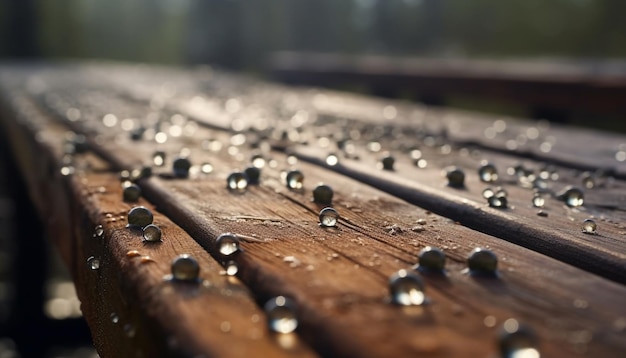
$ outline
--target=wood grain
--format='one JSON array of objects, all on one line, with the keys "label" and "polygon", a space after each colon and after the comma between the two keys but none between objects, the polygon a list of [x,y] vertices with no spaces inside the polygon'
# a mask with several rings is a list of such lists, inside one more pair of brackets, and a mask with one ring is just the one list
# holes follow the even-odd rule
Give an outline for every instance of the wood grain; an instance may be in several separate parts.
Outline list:
[{"label": "wood grain", "polygon": [[[231,125],[239,117],[222,111],[223,99],[250,82],[235,82],[229,76],[214,94],[221,96],[194,107],[190,94],[212,80],[188,78],[193,72],[125,70],[135,75],[111,80],[107,85],[86,81],[82,95],[61,82],[57,99],[39,95],[31,97],[43,111],[88,137],[89,145],[114,168],[134,169],[150,163],[155,149],[167,153],[166,167],[153,167],[154,175],[139,182],[148,199],[164,214],[159,220],[172,220],[190,235],[202,249],[219,259],[214,240],[225,231],[243,235],[242,251],[235,259],[239,266],[238,277],[259,303],[277,295],[288,295],[298,302],[299,336],[321,356],[496,356],[498,326],[511,316],[532,326],[540,338],[540,350],[544,356],[618,356],[624,349],[624,286],[536,252],[545,250],[560,259],[576,256],[574,263],[589,270],[605,265],[602,274],[618,282],[623,273],[620,201],[604,206],[601,201],[624,186],[618,179],[600,190],[596,200],[592,191],[587,192],[591,205],[573,211],[552,197],[547,200],[548,223],[542,223],[529,205],[532,191],[519,187],[503,174],[500,182],[509,192],[511,208],[505,212],[487,207],[479,196],[484,184],[470,173],[481,159],[490,159],[503,168],[518,159],[515,155],[493,152],[464,156],[461,147],[444,156],[440,145],[420,147],[428,161],[426,168],[417,169],[392,141],[411,145],[410,139],[384,134],[385,126],[379,143],[398,157],[395,172],[378,171],[376,164],[382,154],[365,151],[367,131],[357,144],[361,160],[341,160],[338,166],[326,167],[324,159],[335,147],[316,147],[319,138],[341,132],[344,128],[333,126],[301,129],[309,146],[295,145],[279,137],[269,141],[277,151],[254,142],[254,132],[246,132],[245,143]],[[406,309],[388,304],[387,279],[394,271],[415,265],[418,252],[427,245],[442,247],[448,257],[445,276],[424,275],[428,305]],[[252,83],[239,103],[252,106],[242,122],[250,124],[268,112],[253,106],[285,96],[298,103],[309,101],[280,88]],[[311,201],[311,189],[321,181],[335,188],[334,206],[341,214],[339,228],[323,229],[316,223],[320,206]],[[226,175],[249,166],[252,153],[262,153],[267,161],[259,186],[250,186],[243,194],[226,190]],[[490,279],[465,274],[467,254],[475,247],[490,247],[499,257],[499,277]],[[151,133],[136,141],[118,124],[106,127],[101,119],[112,111],[119,118],[134,118],[134,123],[168,133],[168,140],[155,144]],[[452,163],[467,170],[466,190],[447,189],[439,171]],[[157,279],[168,270],[160,264],[144,265],[118,257],[118,270],[131,277],[154,267]],[[180,155],[188,156],[193,166],[188,179],[173,178],[171,160]],[[305,174],[304,189],[298,192],[285,188],[284,171],[297,168]],[[590,215],[606,218],[599,225],[599,235],[584,236],[576,222]],[[565,185],[578,179],[571,167],[559,167],[560,179],[551,185]],[[159,100],[164,78],[169,85],[183,83],[176,94]],[[222,337],[220,332],[209,331],[195,342],[198,346]],[[101,200],[85,207],[107,207],[105,195],[76,195]],[[173,317],[161,312],[138,319],[164,322]],[[68,121],[66,111],[79,107],[84,120]],[[190,120],[176,116],[179,110],[195,108]],[[213,165],[210,174],[199,171],[202,163]],[[171,126],[182,126],[181,136],[172,135]],[[358,130],[350,121],[340,121],[340,125]],[[479,232],[490,226],[496,237]],[[119,245],[132,245],[125,239],[112,241]],[[215,318],[202,316],[201,322],[212,322]],[[285,148],[301,159],[286,156]],[[142,74],[162,74],[143,79]],[[283,118],[270,123],[280,126]],[[180,306],[186,317],[193,315]],[[134,295],[121,291],[125,299]],[[99,175],[89,179],[98,184]],[[51,74],[48,83],[57,83]],[[154,325],[167,329],[171,324]]]},{"label": "wood grain", "polygon": [[[294,336],[287,346],[267,331],[265,317],[248,290],[235,278],[224,275],[222,266],[214,260],[184,231],[158,212],[154,206],[142,199],[137,203],[122,202],[122,189],[117,173],[110,170],[108,164],[89,153],[73,155],[72,164],[76,174],[63,177],[59,172],[67,128],[49,120],[16,96],[15,101],[23,106],[18,113],[8,113],[17,116],[17,120],[3,121],[13,144],[21,155],[20,162],[33,190],[32,196],[47,224],[48,230],[74,277],[83,313],[91,329],[96,347],[101,357],[144,356],[250,356],[259,354],[265,356],[317,356]],[[140,232],[126,228],[126,214],[135,205],[144,205],[155,213],[155,223],[163,230],[163,241],[155,244],[144,243]],[[201,265],[201,282],[194,284],[165,281],[173,258],[182,253],[191,254]],[[96,271],[88,269],[87,260],[90,256],[100,261],[100,268]],[[94,229],[101,224],[105,234],[97,236]]]}]

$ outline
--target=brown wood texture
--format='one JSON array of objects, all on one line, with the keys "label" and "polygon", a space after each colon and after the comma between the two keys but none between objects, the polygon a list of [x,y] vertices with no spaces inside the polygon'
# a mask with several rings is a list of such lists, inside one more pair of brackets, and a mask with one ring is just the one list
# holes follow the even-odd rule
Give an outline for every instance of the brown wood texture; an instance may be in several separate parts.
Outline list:
[{"label": "brown wood texture", "polygon": [[[18,95],[3,98],[2,125],[16,152],[20,154],[19,162],[30,181],[31,196],[45,220],[49,233],[74,277],[83,313],[90,327],[96,348],[102,357],[259,356],[317,356],[293,335],[287,343],[268,333],[263,313],[246,287],[238,279],[224,275],[222,266],[209,255],[183,230],[143,199],[136,203],[123,202],[119,174],[99,158],[90,153],[73,155],[71,166],[76,171],[74,175],[60,175],[60,169],[71,164],[63,162],[65,139],[70,130],[42,114],[24,97]],[[126,227],[126,215],[131,208],[138,205],[147,206],[155,214],[154,222],[162,229],[163,241],[158,243],[143,243],[141,232]],[[190,254],[201,264],[201,281],[197,283],[179,283],[166,280],[172,260],[180,254]],[[99,270],[89,270],[87,259],[93,257],[100,261]],[[96,235],[97,225],[102,225],[103,235]]]},{"label": "brown wood texture", "polygon": [[[624,286],[586,271],[591,271],[623,283],[624,270],[623,202],[615,197],[623,194],[623,182],[598,177],[598,187],[585,192],[587,205],[573,210],[554,198],[546,198],[547,218],[537,216],[530,204],[531,190],[519,187],[502,169],[522,159],[514,152],[494,151],[482,146],[461,148],[452,138],[432,130],[402,133],[410,119],[400,115],[403,104],[386,104],[355,97],[357,114],[328,104],[349,102],[351,97],[331,92],[299,91],[217,73],[100,65],[50,69],[39,72],[26,71],[50,89],[45,92],[30,89],[31,99],[43,113],[87,136],[90,146],[114,168],[136,168],[150,163],[155,150],[167,152],[167,166],[153,168],[155,176],[139,181],[148,199],[163,215],[158,221],[186,230],[175,235],[192,248],[191,237],[200,245],[194,249],[209,267],[216,267],[199,247],[219,259],[213,240],[224,231],[243,235],[243,251],[237,257],[239,279],[258,303],[277,295],[288,295],[298,302],[299,336],[322,356],[497,356],[497,326],[512,316],[537,330],[542,356],[619,356],[625,349]],[[418,251],[428,245],[442,247],[448,257],[445,276],[424,275],[428,305],[406,309],[388,303],[387,278],[395,271],[415,265]],[[188,326],[174,324],[168,313],[145,310],[136,322],[157,322],[162,337],[205,326],[197,322],[233,322],[250,316],[234,310],[239,304],[253,310],[247,300],[222,302],[219,296],[204,299],[233,307],[218,318],[197,315],[202,306],[183,300],[171,311],[190,320]],[[133,241],[113,240],[118,246],[92,247],[109,252],[122,280],[142,277],[144,285],[134,294],[121,290],[121,297],[147,297],[141,294],[160,286],[169,261],[158,258],[155,263],[141,264],[121,256]],[[510,208],[504,211],[486,207],[480,194],[484,186],[474,173],[481,159],[488,159],[501,168],[500,184],[509,192]],[[226,175],[249,166],[251,155],[261,152],[267,160],[259,186],[251,186],[242,194],[226,190]],[[342,214],[338,228],[320,228],[316,219],[321,206],[311,201],[311,189],[321,181],[335,188],[334,207]],[[465,273],[467,255],[475,247],[491,248],[500,260],[498,278],[480,278]],[[102,195],[77,192],[75,198],[93,211],[81,237],[86,237],[102,214],[117,207]],[[211,330],[188,337],[188,344],[215,353],[231,353],[221,331]],[[110,112],[120,120],[130,118],[147,129],[143,140],[133,140],[119,123],[106,127],[101,120]],[[447,188],[440,170],[453,163],[466,170],[466,190]],[[360,138],[350,138],[361,160],[345,159],[339,148],[322,144],[341,140],[347,129],[359,132]],[[364,149],[374,139],[397,158],[395,172],[375,168],[382,153]],[[188,179],[174,179],[171,174],[171,158],[187,154],[194,165]],[[305,174],[304,190],[295,192],[284,187],[284,172],[295,167]],[[554,190],[580,180],[573,167],[555,166],[560,178],[549,183]],[[107,193],[121,190],[115,180],[102,174],[86,176],[95,187],[104,186]],[[426,168],[416,169],[405,152],[417,144],[428,162]],[[598,220],[598,236],[580,233],[580,220],[592,216]],[[298,126],[302,109],[318,117],[318,125]],[[339,153],[340,165],[324,165],[327,153]],[[398,117],[383,121],[371,113],[388,114],[392,105]],[[111,232],[124,237],[123,223],[109,223]],[[71,107],[81,110],[81,120],[68,120]],[[169,135],[162,144],[152,141],[157,130]],[[265,121],[271,130],[242,131]],[[276,349],[267,336],[258,343],[267,349]],[[537,168],[545,163],[525,158],[527,166]],[[150,299],[173,300],[177,297],[161,293]],[[202,163],[213,165],[210,174],[199,171]],[[154,273],[153,281],[144,278],[146,271]],[[79,175],[74,176],[74,188],[80,187]],[[263,134],[270,139],[257,141]]]},{"label": "brown wood texture", "polygon": [[608,114],[626,113],[626,67],[623,62],[608,62],[603,63],[567,61],[513,61],[450,59],[396,58],[377,56],[345,56],[329,54],[301,53],[287,53],[276,53],[269,61],[269,69],[274,79],[291,83],[323,86],[336,85],[361,85],[389,91],[411,90],[423,94],[443,96],[452,94],[484,97],[492,99],[502,99],[516,103],[566,110],[582,110]]}]

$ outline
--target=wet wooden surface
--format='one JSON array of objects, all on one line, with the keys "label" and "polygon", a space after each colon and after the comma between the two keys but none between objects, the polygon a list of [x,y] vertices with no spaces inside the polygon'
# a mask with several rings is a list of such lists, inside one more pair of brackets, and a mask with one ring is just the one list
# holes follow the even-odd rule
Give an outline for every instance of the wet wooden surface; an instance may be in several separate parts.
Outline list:
[{"label": "wet wooden surface", "polygon": [[[541,356],[619,356],[626,348],[626,287],[626,228],[624,223],[624,137],[512,119],[502,120],[474,113],[444,111],[328,91],[286,88],[204,68],[189,70],[110,64],[53,66],[5,66],[2,70],[2,120],[43,217],[56,217],[47,223],[72,273],[98,350],[104,357],[122,354],[236,356],[262,351],[266,356],[299,355],[379,357],[390,356],[499,356],[498,336],[504,321],[513,318],[535,331]],[[439,246],[447,256],[445,275],[423,274],[427,304],[415,307],[402,307],[389,303],[388,276],[401,269],[411,269],[424,246]],[[299,326],[294,336],[269,333],[261,306],[269,299],[282,294],[296,301]],[[144,245],[137,233],[125,228],[128,208],[141,204],[154,209],[155,223],[164,229],[163,243]],[[200,260],[203,283],[189,286],[163,281],[173,257],[186,252]],[[214,238],[226,231],[241,235],[243,251],[234,258],[238,266],[237,278],[224,276]],[[123,203],[117,171],[137,169],[151,165],[153,176],[137,180],[146,198],[135,204]],[[466,257],[476,246],[491,249],[499,258],[498,277],[478,277],[467,273]],[[312,202],[312,189],[323,181],[336,191],[332,206],[342,215],[336,228],[319,227],[318,212],[325,206]],[[249,166],[255,153],[265,159],[260,182],[239,193],[226,189],[226,176]],[[63,163],[66,130],[85,135],[89,153],[73,155],[73,162]],[[540,209],[531,206],[533,179],[506,172],[519,163],[539,178],[546,204]],[[553,194],[569,185],[583,187],[585,201],[582,207],[569,207]],[[489,208],[481,190],[501,185],[508,193],[508,209]],[[442,171],[453,164],[466,172],[463,189],[448,187]],[[500,176],[494,184],[481,182],[476,171],[483,159],[496,164]],[[172,160],[182,155],[193,163],[188,179],[172,176]],[[285,186],[285,173],[297,168],[305,177],[302,190],[291,190]],[[570,137],[590,143],[584,157],[572,156]],[[592,236],[581,232],[582,219],[595,218],[599,231]],[[393,172],[378,168],[384,155],[396,158]],[[101,257],[101,269],[92,272],[85,263],[89,256]],[[153,165],[154,151],[166,152],[165,166]],[[105,226],[103,238],[91,237],[97,224]],[[62,167],[74,167],[73,175],[58,174]],[[327,155],[337,154],[338,164],[328,165]],[[593,188],[584,187],[583,176],[593,178]],[[408,153],[420,150],[418,166]],[[110,322],[114,312],[120,316],[117,324]],[[138,257],[126,256],[132,249],[140,252]]]},{"label": "wet wooden surface", "polygon": [[626,64],[622,61],[586,61],[541,59],[532,61],[407,58],[395,58],[380,56],[346,56],[335,54],[280,52],[271,56],[268,67],[274,79],[294,84],[325,86],[359,86],[369,88],[381,94],[395,94],[410,90],[420,96],[442,100],[451,95],[462,95],[493,100],[504,100],[537,108],[555,109],[566,113],[574,110],[614,115],[626,113]]}]

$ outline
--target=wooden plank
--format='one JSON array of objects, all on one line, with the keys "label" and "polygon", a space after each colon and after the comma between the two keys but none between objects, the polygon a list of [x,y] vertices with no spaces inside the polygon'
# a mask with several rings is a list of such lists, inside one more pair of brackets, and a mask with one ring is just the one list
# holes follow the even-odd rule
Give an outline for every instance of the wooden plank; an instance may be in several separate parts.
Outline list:
[{"label": "wooden plank", "polygon": [[[575,353],[605,356],[617,355],[623,348],[624,287],[502,240],[476,232],[331,171],[302,162],[296,164],[306,175],[304,192],[300,193],[287,190],[281,180],[281,170],[293,166],[282,153],[265,152],[278,166],[264,169],[261,186],[251,188],[241,196],[225,190],[225,175],[247,165],[251,153],[248,144],[233,145],[232,133],[199,127],[188,135],[172,136],[159,146],[147,141],[133,141],[117,126],[102,126],[101,118],[112,109],[111,100],[120,111],[118,117],[132,116],[139,122],[149,121],[147,105],[118,98],[107,89],[106,101],[99,104],[83,102],[77,92],[71,96],[91,120],[70,125],[89,136],[90,144],[116,166],[132,168],[150,161],[155,149],[165,150],[170,158],[180,153],[182,147],[190,148],[192,163],[211,162],[214,170],[211,174],[192,173],[191,179],[171,179],[171,166],[156,169],[157,176],[141,182],[142,187],[162,211],[188,231],[206,250],[217,256],[213,241],[219,233],[230,231],[251,236],[242,243],[244,250],[236,259],[240,267],[239,276],[260,300],[279,294],[288,294],[296,299],[300,307],[300,335],[321,353],[327,355],[374,356],[418,354],[436,356],[495,355],[496,332],[491,323],[515,317],[534,326],[542,340],[540,351],[549,357]],[[442,246],[450,259],[445,277],[425,276],[430,303],[418,310],[404,310],[387,304],[386,280],[391,272],[414,265],[416,253],[426,245]],[[343,216],[338,230],[324,230],[316,225],[318,206],[310,202],[310,190],[320,180],[334,186],[337,194],[334,205]],[[501,256],[500,277],[494,280],[475,278],[462,272],[466,255],[474,246],[488,246]],[[212,139],[223,146],[222,150],[213,152],[200,149],[204,139]],[[45,109],[64,116],[68,108],[62,104]],[[418,218],[426,218],[426,231],[412,230]],[[433,196],[450,197],[439,181]],[[375,158],[369,153],[364,164],[370,176]],[[167,126],[172,113],[157,107],[164,119],[162,125]],[[214,128],[231,121],[225,116],[214,120]],[[325,150],[309,157],[324,158]]]},{"label": "wooden plank", "polygon": [[[622,349],[619,330],[614,329],[623,313],[620,303],[623,287],[498,239],[475,232],[334,173],[303,163],[297,165],[307,173],[306,193],[310,193],[312,183],[322,180],[333,183],[338,195],[335,205],[345,217],[338,231],[323,231],[315,224],[317,207],[301,194],[288,192],[280,181],[280,169],[266,169],[261,187],[253,187],[243,195],[230,194],[225,188],[225,176],[231,171],[245,165],[250,153],[240,146],[241,156],[195,150],[204,138],[214,138],[224,143],[231,138],[227,133],[197,128],[193,136],[169,140],[160,146],[169,154],[175,154],[182,144],[192,149],[193,163],[212,162],[215,172],[185,180],[161,179],[157,177],[143,181],[142,185],[159,207],[188,231],[209,251],[216,255],[213,242],[217,234],[227,231],[257,236],[243,244],[245,250],[237,259],[243,281],[261,297],[288,293],[301,305],[302,336],[324,354],[350,354],[368,356],[415,353],[439,355],[459,355],[470,352],[483,355],[493,352],[494,333],[492,328],[483,326],[485,317],[493,315],[498,323],[510,316],[520,317],[534,325],[546,341],[541,349],[554,356],[569,351],[606,355]],[[384,303],[386,296],[386,277],[397,269],[413,265],[418,250],[428,244],[446,245],[445,249],[451,260],[445,280],[426,276],[432,304],[417,318]],[[149,159],[155,147],[146,141],[132,142],[117,129],[105,129],[100,126],[95,131],[102,139],[92,138],[100,150],[119,166],[132,167]],[[500,280],[473,279],[462,273],[465,256],[474,246],[490,246],[503,255]],[[416,212],[427,217],[428,229],[421,234],[409,230],[416,224]],[[281,166],[287,167],[286,158],[277,153],[271,153]],[[373,347],[362,342],[375,340],[389,343]],[[545,320],[546,311],[556,312],[552,319]],[[423,341],[414,341],[414,337],[429,337]],[[292,268],[295,258],[301,263]]]},{"label": "wooden plank", "polygon": [[[20,158],[22,169],[30,180],[29,187],[42,215],[48,218],[47,228],[73,274],[85,317],[90,326],[98,352],[103,357],[140,356],[252,356],[317,356],[293,336],[287,348],[266,330],[264,314],[246,288],[235,278],[221,275],[222,267],[214,260],[187,234],[144,199],[135,204],[122,202],[122,189],[116,172],[100,159],[88,153],[74,155],[72,163],[77,174],[66,176],[60,174],[67,129],[41,115],[29,102],[14,94],[3,93],[2,124]],[[153,210],[155,223],[163,230],[163,242],[152,245],[141,242],[141,234],[126,227],[125,215],[134,205],[143,205]],[[183,252],[193,255],[202,267],[200,284],[189,284],[164,281],[164,276],[169,273],[172,259]],[[100,261],[99,270],[89,270],[86,259],[93,256]],[[103,235],[99,236],[93,232],[96,225],[102,225]],[[141,256],[128,255],[136,250]]]},{"label": "wooden plank", "polygon": [[573,61],[537,61],[395,58],[379,56],[348,56],[325,54],[284,52],[275,54],[270,58],[269,71],[274,79],[289,83],[321,86],[358,85],[394,91],[411,90],[418,93],[440,96],[459,94],[505,100],[515,103],[567,110],[580,110],[607,114],[626,113],[624,102],[626,95],[626,67],[623,62],[606,62],[585,63]]}]

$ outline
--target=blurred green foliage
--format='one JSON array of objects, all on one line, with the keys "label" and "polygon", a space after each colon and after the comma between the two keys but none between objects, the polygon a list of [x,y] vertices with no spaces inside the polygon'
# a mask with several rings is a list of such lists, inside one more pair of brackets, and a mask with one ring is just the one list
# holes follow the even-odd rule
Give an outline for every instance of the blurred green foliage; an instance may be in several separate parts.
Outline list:
[{"label": "blurred green foliage", "polygon": [[[233,0],[18,0],[34,2],[35,10],[36,40],[43,56],[117,59],[164,63],[204,62],[210,61],[233,67],[260,68],[268,52],[286,50],[404,55],[473,57],[512,57],[545,56],[599,58],[621,58],[626,56],[626,21],[621,20],[626,11],[626,0],[533,0],[515,1],[481,0]],[[4,43],[13,36],[5,25],[11,17],[11,0],[0,0],[0,54],[10,55]]]}]

